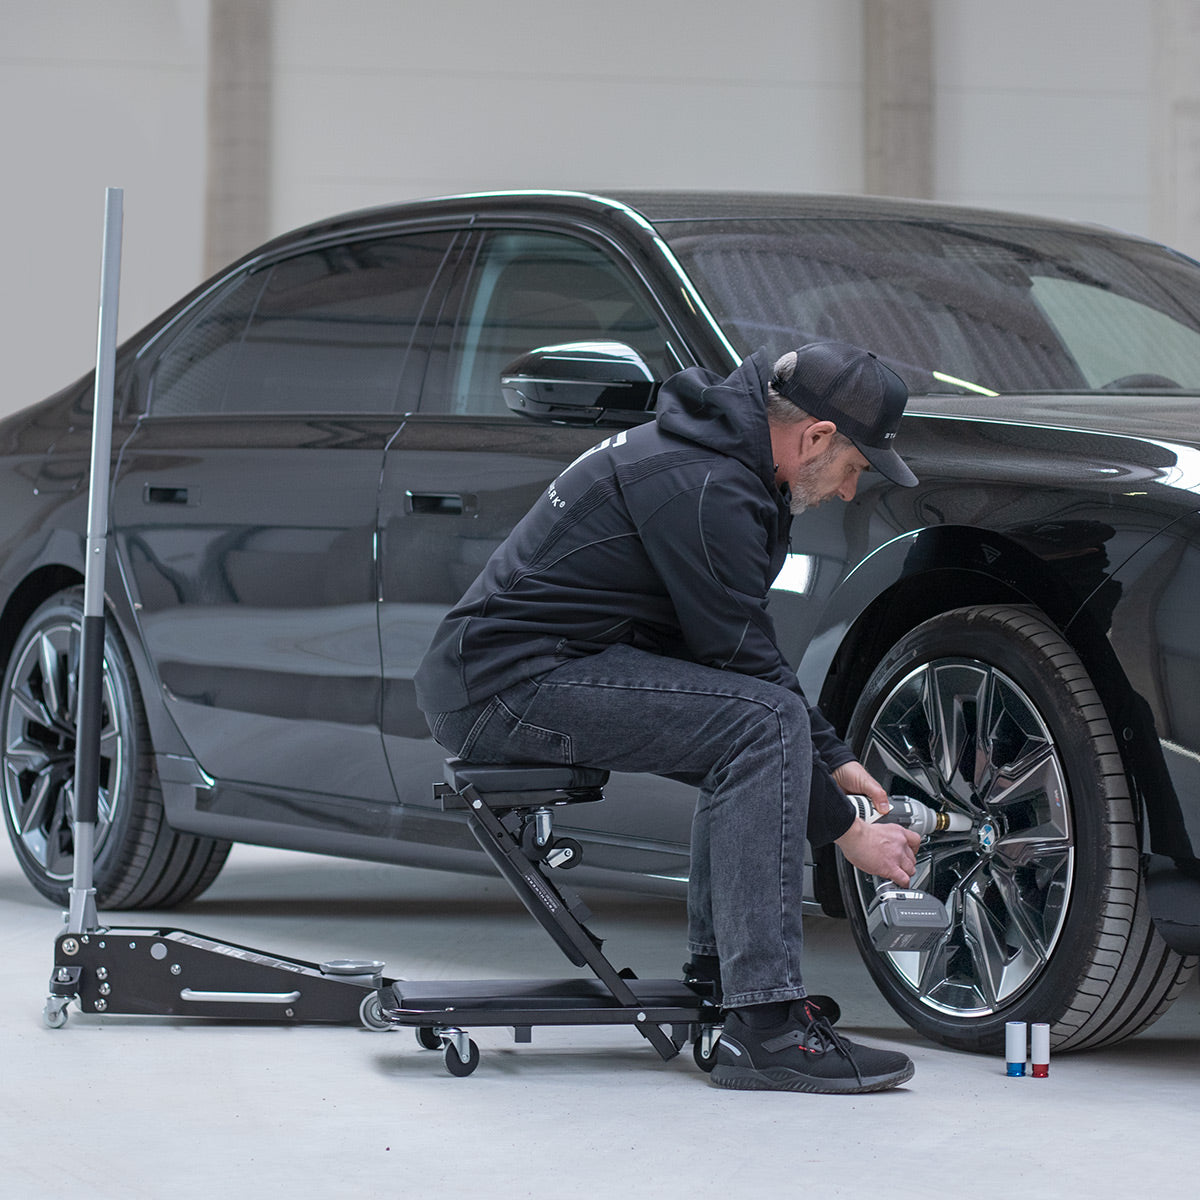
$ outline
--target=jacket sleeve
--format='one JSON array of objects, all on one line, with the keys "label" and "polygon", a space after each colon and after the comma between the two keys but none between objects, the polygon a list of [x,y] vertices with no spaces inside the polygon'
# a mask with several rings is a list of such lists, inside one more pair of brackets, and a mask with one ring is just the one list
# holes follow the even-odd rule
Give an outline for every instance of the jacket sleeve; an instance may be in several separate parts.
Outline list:
[{"label": "jacket sleeve", "polygon": [[817,708],[806,701],[795,674],[779,649],[767,602],[771,579],[771,538],[778,519],[778,507],[759,481],[738,464],[719,461],[663,499],[641,523],[642,542],[671,597],[688,650],[697,662],[754,676],[790,689],[804,699],[809,711],[814,747],[826,771],[832,771],[855,757]]}]

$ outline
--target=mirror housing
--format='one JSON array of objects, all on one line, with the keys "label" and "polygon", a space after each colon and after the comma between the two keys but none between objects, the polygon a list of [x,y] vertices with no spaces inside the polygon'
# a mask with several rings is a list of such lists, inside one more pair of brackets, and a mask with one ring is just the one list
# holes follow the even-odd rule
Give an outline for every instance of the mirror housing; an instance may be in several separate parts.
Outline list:
[{"label": "mirror housing", "polygon": [[541,347],[520,356],[501,371],[501,389],[508,409],[534,420],[576,425],[635,425],[650,419],[659,381],[636,350],[620,342],[574,342]]}]

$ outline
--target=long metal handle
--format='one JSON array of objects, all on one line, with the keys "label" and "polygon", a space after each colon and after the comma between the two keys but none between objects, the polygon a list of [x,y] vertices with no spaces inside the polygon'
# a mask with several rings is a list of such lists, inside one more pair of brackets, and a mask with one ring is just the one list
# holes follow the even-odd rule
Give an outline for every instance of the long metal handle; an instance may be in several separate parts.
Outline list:
[{"label": "long metal handle", "polygon": [[84,611],[80,651],[74,793],[74,858],[67,932],[80,933],[95,927],[94,852],[98,803],[104,643],[104,598],[116,343],[123,216],[123,190],[108,188],[106,198],[93,411],[92,447],[85,563]]}]

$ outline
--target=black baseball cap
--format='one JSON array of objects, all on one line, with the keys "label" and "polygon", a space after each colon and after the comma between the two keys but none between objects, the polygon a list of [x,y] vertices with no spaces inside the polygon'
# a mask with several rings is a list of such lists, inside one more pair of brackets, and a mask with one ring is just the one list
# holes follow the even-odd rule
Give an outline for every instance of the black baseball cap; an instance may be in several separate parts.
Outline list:
[{"label": "black baseball cap", "polygon": [[854,345],[836,341],[820,341],[801,346],[796,352],[796,366],[787,380],[773,375],[771,382],[773,389],[813,417],[834,422],[839,432],[849,438],[870,464],[892,482],[908,487],[917,485],[917,479],[892,446],[909,395],[904,381],[872,353]]}]

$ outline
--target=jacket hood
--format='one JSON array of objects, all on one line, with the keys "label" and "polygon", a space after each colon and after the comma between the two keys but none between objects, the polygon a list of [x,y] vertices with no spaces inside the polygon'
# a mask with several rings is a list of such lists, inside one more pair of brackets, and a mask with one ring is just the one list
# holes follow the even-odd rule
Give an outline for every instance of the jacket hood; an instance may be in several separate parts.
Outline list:
[{"label": "jacket hood", "polygon": [[766,399],[772,364],[768,361],[768,353],[764,347],[747,359],[724,380],[714,372],[698,367],[690,368],[668,379],[659,390],[656,408],[656,422],[663,431],[735,458],[756,473],[772,491],[777,490],[766,408]]}]

